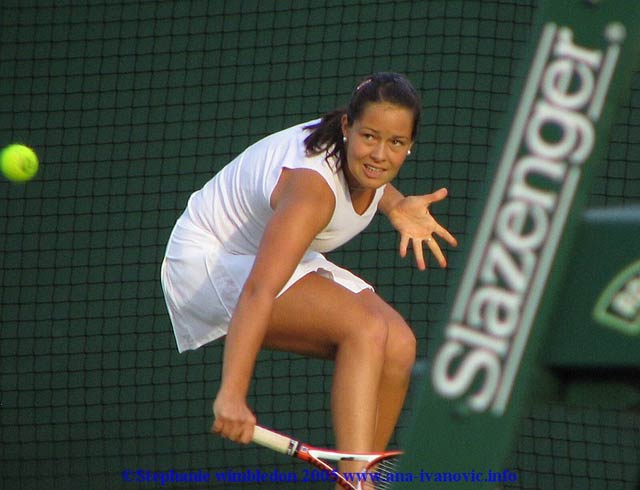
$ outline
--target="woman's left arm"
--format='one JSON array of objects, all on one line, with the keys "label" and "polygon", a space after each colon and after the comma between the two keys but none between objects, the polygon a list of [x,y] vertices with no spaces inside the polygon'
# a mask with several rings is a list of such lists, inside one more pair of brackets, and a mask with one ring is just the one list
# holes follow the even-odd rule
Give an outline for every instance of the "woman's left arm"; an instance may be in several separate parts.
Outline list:
[{"label": "woman's left arm", "polygon": [[405,196],[391,184],[387,184],[378,206],[379,211],[386,215],[394,227],[400,234],[400,244],[399,249],[401,257],[405,257],[410,241],[412,245],[417,267],[421,270],[427,269],[422,246],[425,242],[441,267],[447,267],[447,262],[443,252],[434,237],[435,234],[453,246],[457,246],[457,241],[449,231],[443,227],[434,219],[429,210],[431,204],[445,199],[448,193],[445,187],[430,194],[415,196]]}]

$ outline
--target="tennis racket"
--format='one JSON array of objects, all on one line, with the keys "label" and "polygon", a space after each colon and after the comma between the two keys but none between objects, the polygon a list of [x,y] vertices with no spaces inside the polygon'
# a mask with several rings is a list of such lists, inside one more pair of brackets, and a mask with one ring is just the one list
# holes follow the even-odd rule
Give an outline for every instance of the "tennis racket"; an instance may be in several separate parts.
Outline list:
[{"label": "tennis racket", "polygon": [[[399,458],[402,453],[401,451],[392,451],[380,453],[349,453],[314,447],[269,429],[256,425],[254,430],[253,439],[254,443],[279,453],[293,457],[308,463],[327,473],[328,478],[347,490],[358,490],[362,488],[373,488],[380,490],[390,488]],[[326,462],[348,461],[362,461],[363,465],[362,471],[343,475],[336,469]]]}]

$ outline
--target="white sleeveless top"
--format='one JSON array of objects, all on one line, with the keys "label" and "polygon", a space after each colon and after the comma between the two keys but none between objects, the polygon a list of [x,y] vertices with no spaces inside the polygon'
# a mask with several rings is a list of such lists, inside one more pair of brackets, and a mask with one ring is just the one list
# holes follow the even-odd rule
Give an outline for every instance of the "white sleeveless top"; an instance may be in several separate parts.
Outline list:
[{"label": "white sleeveless top", "polygon": [[336,205],[331,221],[314,239],[298,267],[280,294],[309,272],[317,271],[355,292],[372,286],[350,272],[328,261],[321,253],[336,249],[362,231],[372,220],[384,191],[383,187],[378,189],[369,207],[360,215],[354,210],[343,172],[335,170],[335,162],[328,164],[324,155],[306,156],[304,141],[309,132],[303,128],[318,121],[310,121],[273,134],[250,146],[190,197],[185,211],[175,225],[168,244],[162,269],[162,283],[179,350],[193,349],[226,334],[230,318],[240,293],[253,264],[265,227],[273,213],[269,200],[283,168],[315,170],[323,177],[335,195]]},{"label": "white sleeveless top", "polygon": [[283,168],[298,169],[310,169],[319,173],[329,185],[336,198],[336,207],[330,222],[311,244],[310,251],[327,252],[335,249],[361,232],[372,221],[384,189],[378,189],[370,206],[362,215],[358,215],[353,208],[343,172],[330,167],[323,154],[308,157],[305,153],[304,139],[310,133],[302,129],[313,121],[276,133],[261,140],[248,148],[217,174],[202,189],[191,195],[185,215],[180,219],[187,221],[216,237],[228,252],[238,254],[256,254],[265,227],[273,212],[270,206],[270,198]]}]

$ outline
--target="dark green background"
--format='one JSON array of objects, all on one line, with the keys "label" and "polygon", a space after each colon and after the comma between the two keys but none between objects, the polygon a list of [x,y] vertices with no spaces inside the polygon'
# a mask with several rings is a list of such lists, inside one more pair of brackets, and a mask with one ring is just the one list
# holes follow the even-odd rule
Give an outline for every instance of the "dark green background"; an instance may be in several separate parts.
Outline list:
[{"label": "dark green background", "polygon": [[[273,131],[309,119],[346,102],[356,81],[373,71],[390,70],[405,73],[422,93],[424,113],[417,144],[396,185],[406,193],[425,193],[446,185],[451,197],[432,210],[463,244],[470,237],[469,224],[483,198],[485,171],[492,139],[500,129],[536,7],[535,2],[523,1],[197,1],[44,2],[8,0],[0,8],[0,146],[19,140],[33,146],[43,165],[36,178],[24,186],[0,182],[0,476],[3,488],[159,488],[122,482],[120,472],[125,469],[184,470],[302,469],[281,457],[253,447],[242,448],[207,435],[220,366],[220,345],[178,356],[160,290],[159,268],[168,234],[190,195],[248,144]],[[524,421],[513,465],[521,475],[517,488],[629,488],[639,457],[638,418],[630,412],[540,404]],[[462,266],[462,251],[447,250],[451,269],[420,272],[396,254],[397,238],[385,221],[376,219],[369,229],[331,257],[365,277],[404,314],[416,331],[421,357],[430,356],[429,329],[442,319],[451,296],[450,279]],[[331,444],[327,397],[332,365],[291,356],[264,354],[258,365],[250,402],[262,422],[319,444]],[[605,168],[595,183],[590,202],[601,207],[640,202],[640,77],[635,76],[630,104],[622,111],[612,137]],[[241,483],[216,488],[245,488]]]}]

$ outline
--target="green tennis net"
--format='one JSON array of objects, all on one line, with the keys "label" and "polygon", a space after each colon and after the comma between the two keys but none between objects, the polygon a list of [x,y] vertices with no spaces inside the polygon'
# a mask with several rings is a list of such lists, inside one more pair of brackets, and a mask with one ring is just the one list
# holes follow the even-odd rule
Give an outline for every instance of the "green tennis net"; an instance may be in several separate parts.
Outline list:
[{"label": "green tennis net", "polygon": [[[0,9],[0,146],[21,141],[37,150],[43,164],[35,179],[24,185],[0,182],[0,476],[3,488],[123,488],[294,488],[306,477],[305,488],[330,488],[320,476],[267,451],[226,442],[207,434],[221,366],[221,344],[178,355],[159,284],[159,269],[168,235],[190,195],[247,145],[273,131],[313,118],[346,102],[356,81],[375,70],[406,73],[422,94],[424,113],[417,144],[396,184],[404,193],[426,193],[446,185],[451,197],[431,210],[462,243],[471,238],[468,223],[482,197],[489,151],[510,100],[517,65],[527,41],[537,2],[513,0],[397,1],[350,0],[309,2],[104,0],[64,1],[6,0]],[[523,422],[512,464],[519,477],[513,488],[632,488],[640,470],[640,415],[632,410],[540,403]],[[421,272],[397,255],[397,236],[384,219],[378,219],[362,234],[330,257],[364,277],[407,318],[417,334],[420,357],[431,356],[430,329],[443,319],[454,292],[449,286],[451,275],[463,267],[461,252],[446,249],[451,268]],[[332,445],[328,397],[332,364],[284,354],[262,353],[249,399],[261,422],[319,445]],[[631,205],[640,203],[640,76],[635,77],[629,105],[623,110],[613,132],[605,168],[590,197],[593,206]],[[251,482],[257,471],[268,476],[265,483]]]}]

